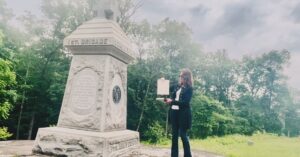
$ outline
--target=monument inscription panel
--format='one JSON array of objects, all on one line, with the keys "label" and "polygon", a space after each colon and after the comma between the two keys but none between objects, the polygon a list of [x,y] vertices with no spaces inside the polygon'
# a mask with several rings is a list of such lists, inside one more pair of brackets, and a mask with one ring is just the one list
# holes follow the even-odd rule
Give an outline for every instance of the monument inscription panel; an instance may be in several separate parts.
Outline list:
[{"label": "monument inscription panel", "polygon": [[76,74],[72,83],[72,87],[70,95],[70,99],[69,103],[72,111],[78,114],[82,115],[89,114],[93,106],[95,106],[96,101],[97,89],[97,75],[93,70],[89,68],[85,68]]}]

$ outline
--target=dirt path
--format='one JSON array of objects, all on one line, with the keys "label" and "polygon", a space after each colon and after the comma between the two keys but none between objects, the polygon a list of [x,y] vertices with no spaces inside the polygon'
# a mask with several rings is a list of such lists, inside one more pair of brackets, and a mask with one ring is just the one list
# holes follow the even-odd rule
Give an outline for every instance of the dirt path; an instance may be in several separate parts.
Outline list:
[{"label": "dirt path", "polygon": [[[34,141],[26,140],[22,141],[1,141],[0,144],[0,157],[14,157],[18,156],[37,157],[48,157],[44,155],[33,155],[31,151]],[[154,147],[144,146],[142,145],[139,151],[134,151],[130,154],[124,154],[124,157],[169,157],[170,155],[170,149]],[[223,157],[212,153],[202,151],[194,150],[193,152],[192,150],[193,157]],[[180,156],[183,156],[183,152],[181,150],[180,152]]]}]

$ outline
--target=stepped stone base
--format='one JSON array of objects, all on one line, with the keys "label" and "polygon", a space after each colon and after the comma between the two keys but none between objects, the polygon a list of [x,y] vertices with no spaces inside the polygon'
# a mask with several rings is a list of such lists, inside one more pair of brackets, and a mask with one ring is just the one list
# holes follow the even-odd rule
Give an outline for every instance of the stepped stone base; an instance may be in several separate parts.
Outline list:
[{"label": "stepped stone base", "polygon": [[66,156],[75,157],[79,156],[86,157],[84,156],[95,157],[115,157],[120,156],[133,150],[140,146],[139,139],[139,133],[134,131],[127,130],[107,132],[98,132],[78,130],[58,127],[51,127],[47,128],[40,128],[39,130],[34,144],[33,151],[35,153],[51,155],[60,156]]}]

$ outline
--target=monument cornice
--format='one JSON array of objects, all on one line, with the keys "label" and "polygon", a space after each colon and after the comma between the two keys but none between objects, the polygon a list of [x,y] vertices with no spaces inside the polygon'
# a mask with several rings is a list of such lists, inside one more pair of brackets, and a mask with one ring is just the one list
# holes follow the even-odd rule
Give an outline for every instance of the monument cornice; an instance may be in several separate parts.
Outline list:
[{"label": "monument cornice", "polygon": [[112,45],[82,45],[80,46],[74,45],[66,47],[75,55],[108,55],[118,59],[123,62],[127,64],[134,60],[134,57],[133,57],[127,53],[124,53],[124,51],[116,46]]},{"label": "monument cornice", "polygon": [[[64,46],[70,50],[72,54],[100,54],[98,55],[106,54],[110,55],[119,59],[124,59],[121,61],[128,63],[134,59],[134,57],[131,43],[130,41],[120,27],[115,21],[111,20],[95,18],[91,20],[84,23],[80,26],[72,33],[64,39]],[[84,52],[80,50],[84,47]],[[102,50],[106,50],[105,54]],[[107,54],[107,50],[110,50]]]}]

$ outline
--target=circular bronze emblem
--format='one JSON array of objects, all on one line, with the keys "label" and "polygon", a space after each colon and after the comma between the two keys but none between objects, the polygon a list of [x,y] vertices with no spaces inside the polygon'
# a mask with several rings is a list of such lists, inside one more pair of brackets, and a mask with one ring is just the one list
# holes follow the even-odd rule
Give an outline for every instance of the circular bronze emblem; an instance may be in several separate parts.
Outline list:
[{"label": "circular bronze emblem", "polygon": [[121,98],[121,91],[120,87],[116,85],[113,89],[113,101],[116,105],[117,104],[120,102]]}]

